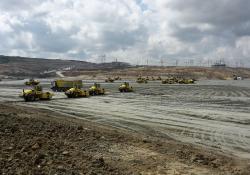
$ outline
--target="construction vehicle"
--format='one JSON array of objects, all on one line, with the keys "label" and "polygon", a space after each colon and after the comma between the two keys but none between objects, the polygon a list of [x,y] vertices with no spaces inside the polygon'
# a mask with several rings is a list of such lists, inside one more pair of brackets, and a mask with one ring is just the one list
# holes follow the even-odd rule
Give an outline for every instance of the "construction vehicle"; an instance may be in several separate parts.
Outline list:
[{"label": "construction vehicle", "polygon": [[243,77],[235,75],[233,75],[234,78],[232,79],[237,80],[243,80]]},{"label": "construction vehicle", "polygon": [[78,88],[71,88],[65,92],[65,95],[69,98],[76,98],[87,97],[89,96],[89,92],[87,90],[83,90]]},{"label": "construction vehicle", "polygon": [[144,78],[140,76],[139,76],[136,81],[138,83],[148,83],[148,81]]},{"label": "construction vehicle", "polygon": [[95,96],[93,95],[104,95],[105,93],[105,89],[103,88],[101,88],[100,84],[96,83],[94,83],[94,85],[89,88],[89,95]]},{"label": "construction vehicle", "polygon": [[167,80],[162,80],[162,84],[169,84],[168,80],[166,79]]},{"label": "construction vehicle", "polygon": [[164,79],[166,80],[162,80],[162,84],[175,84],[176,82],[170,79]]},{"label": "construction vehicle", "polygon": [[161,81],[162,79],[159,75],[156,80],[157,80]]},{"label": "construction vehicle", "polygon": [[39,80],[29,79],[29,81],[27,81],[26,80],[25,85],[30,86],[35,86],[39,84],[41,82],[37,81]]},{"label": "construction vehicle", "polygon": [[137,81],[135,82],[140,83],[145,83],[145,84],[149,82],[145,79],[143,78],[141,79],[137,79]]},{"label": "construction vehicle", "polygon": [[194,84],[195,81],[192,79],[181,79],[177,81],[179,82],[177,83],[182,84]]},{"label": "construction vehicle", "polygon": [[115,80],[120,80],[122,79],[118,76],[113,79]]},{"label": "construction vehicle", "polygon": [[119,90],[121,92],[133,92],[134,91],[132,86],[130,86],[128,82],[124,82],[124,83],[120,85]]},{"label": "construction vehicle", "polygon": [[113,83],[114,81],[114,79],[113,79],[109,77],[110,78],[105,79],[105,82],[108,82]]},{"label": "construction vehicle", "polygon": [[79,88],[79,89],[83,87],[83,85],[82,80],[72,80],[74,81],[66,80],[56,80],[52,82],[51,83],[52,87],[50,88],[54,91],[62,92],[66,92],[68,90],[72,88]]},{"label": "construction vehicle", "polygon": [[52,98],[53,94],[54,93],[47,92],[43,92],[42,87],[37,85],[35,86],[31,89],[24,90],[24,88],[22,94],[20,96],[22,99],[23,97],[26,102],[30,101],[45,100],[50,100]]},{"label": "construction vehicle", "polygon": [[162,80],[162,84],[174,84],[178,83],[178,79],[175,77],[170,77],[172,78],[168,78],[164,80]]}]

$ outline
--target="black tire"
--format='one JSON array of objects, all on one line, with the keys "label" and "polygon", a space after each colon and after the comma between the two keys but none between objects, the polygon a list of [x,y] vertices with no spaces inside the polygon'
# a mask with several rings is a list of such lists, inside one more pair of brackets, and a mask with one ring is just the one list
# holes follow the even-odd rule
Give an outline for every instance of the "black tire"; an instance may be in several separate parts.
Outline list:
[{"label": "black tire", "polygon": [[92,96],[96,95],[95,94],[95,92],[93,91],[89,91],[89,94]]},{"label": "black tire", "polygon": [[25,102],[28,102],[29,100],[29,99],[26,95],[24,98]]},{"label": "black tire", "polygon": [[35,101],[35,96],[33,95],[29,95],[24,98],[26,102],[33,101]]}]

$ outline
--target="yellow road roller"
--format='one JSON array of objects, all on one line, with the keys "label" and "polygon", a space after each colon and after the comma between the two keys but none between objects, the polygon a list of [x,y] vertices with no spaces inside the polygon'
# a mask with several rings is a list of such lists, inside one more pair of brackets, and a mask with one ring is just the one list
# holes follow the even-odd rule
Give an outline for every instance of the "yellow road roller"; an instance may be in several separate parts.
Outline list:
[{"label": "yellow road roller", "polygon": [[119,86],[119,91],[122,92],[133,92],[134,91],[132,86],[130,86],[128,82],[125,82]]},{"label": "yellow road roller", "polygon": [[41,82],[37,81],[39,80],[29,79],[29,81],[27,81],[26,80],[25,85],[30,86],[35,86],[39,84]]},{"label": "yellow road roller", "polygon": [[156,80],[162,80],[162,79],[159,75]]},{"label": "yellow road roller", "polygon": [[31,89],[28,89],[24,90],[24,88],[22,94],[20,96],[22,99],[23,97],[26,102],[30,101],[45,100],[50,100],[54,94],[50,92],[43,92],[42,87],[40,86],[35,86]]},{"label": "yellow road roller", "polygon": [[122,80],[121,77],[118,76],[113,79],[115,80]]},{"label": "yellow road roller", "polygon": [[104,95],[105,93],[105,89],[103,88],[101,88],[100,84],[96,83],[94,83],[94,85],[89,88],[89,95],[95,96],[93,95]]},{"label": "yellow road roller", "polygon": [[105,82],[108,82],[113,83],[114,81],[114,79],[113,79],[109,77],[110,78],[105,79]]},{"label": "yellow road roller", "polygon": [[192,79],[181,79],[177,82],[180,84],[194,84],[195,81]]},{"label": "yellow road roller", "polygon": [[138,83],[148,83],[147,79],[143,78],[144,77],[139,76],[136,81]]},{"label": "yellow road roller", "polygon": [[65,92],[65,95],[69,98],[76,98],[87,97],[89,96],[89,92],[87,90],[83,90],[78,88],[71,88]]}]

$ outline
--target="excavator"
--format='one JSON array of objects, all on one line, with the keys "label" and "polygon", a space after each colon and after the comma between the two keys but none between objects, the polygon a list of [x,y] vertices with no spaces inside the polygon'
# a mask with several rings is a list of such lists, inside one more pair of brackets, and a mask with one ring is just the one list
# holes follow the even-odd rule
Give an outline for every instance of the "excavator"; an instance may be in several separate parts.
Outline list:
[{"label": "excavator", "polygon": [[119,91],[122,92],[133,92],[134,91],[132,86],[130,86],[128,82],[125,82],[119,86]]},{"label": "excavator", "polygon": [[35,86],[31,89],[27,89],[25,90],[24,88],[22,94],[20,96],[22,99],[23,97],[26,102],[30,101],[45,100],[51,100],[53,95],[54,95],[53,93],[49,92],[43,92],[42,87],[37,85]]}]

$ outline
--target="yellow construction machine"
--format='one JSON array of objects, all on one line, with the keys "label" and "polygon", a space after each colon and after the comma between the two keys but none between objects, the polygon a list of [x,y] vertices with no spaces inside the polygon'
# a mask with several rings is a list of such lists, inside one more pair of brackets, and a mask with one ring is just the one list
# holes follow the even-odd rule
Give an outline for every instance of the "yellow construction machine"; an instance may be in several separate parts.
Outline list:
[{"label": "yellow construction machine", "polygon": [[39,80],[29,79],[29,81],[27,81],[26,80],[25,85],[30,86],[35,86],[39,84],[41,82],[37,81]]},{"label": "yellow construction machine", "polygon": [[23,88],[23,91],[21,95],[20,96],[22,99],[23,97],[26,102],[30,101],[45,100],[50,100],[54,94],[49,92],[43,92],[42,87],[37,85],[38,86],[34,86],[32,89],[28,89],[24,90]]},{"label": "yellow construction machine", "polygon": [[108,82],[113,83],[114,81],[114,79],[113,79],[109,77],[110,78],[105,79],[105,82]]},{"label": "yellow construction machine", "polygon": [[148,83],[147,79],[143,78],[144,77],[139,76],[136,81],[138,83]]},{"label": "yellow construction machine", "polygon": [[56,80],[52,82],[51,83],[52,87],[50,88],[54,91],[63,92],[65,92],[70,89],[75,87],[80,88],[84,87],[83,86],[82,80]]},{"label": "yellow construction machine", "polygon": [[132,86],[130,86],[128,82],[124,82],[124,83],[120,85],[119,90],[121,92],[133,92],[134,91]]},{"label": "yellow construction machine", "polygon": [[166,80],[162,80],[162,84],[176,84],[177,82],[173,79],[164,79]]},{"label": "yellow construction machine", "polygon": [[162,80],[162,84],[174,84],[178,83],[179,80],[175,77],[170,77],[172,78],[168,78],[164,80]]},{"label": "yellow construction machine", "polygon": [[93,95],[104,95],[105,93],[105,89],[103,88],[101,88],[100,84],[96,83],[94,83],[94,85],[89,88],[89,95],[95,96]]},{"label": "yellow construction machine", "polygon": [[162,79],[159,75],[156,80],[162,80]]},{"label": "yellow construction machine", "polygon": [[181,79],[177,82],[180,84],[194,84],[195,80],[193,79]]},{"label": "yellow construction machine", "polygon": [[118,76],[113,79],[115,80],[123,80]]},{"label": "yellow construction machine", "polygon": [[78,88],[71,88],[65,92],[65,95],[69,98],[76,98],[87,97],[89,96],[89,92],[87,90],[83,90]]}]

